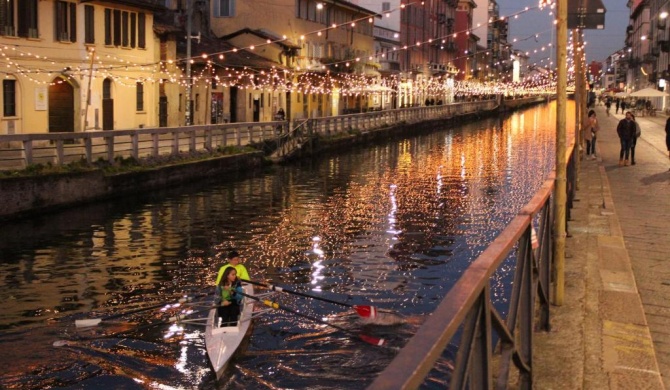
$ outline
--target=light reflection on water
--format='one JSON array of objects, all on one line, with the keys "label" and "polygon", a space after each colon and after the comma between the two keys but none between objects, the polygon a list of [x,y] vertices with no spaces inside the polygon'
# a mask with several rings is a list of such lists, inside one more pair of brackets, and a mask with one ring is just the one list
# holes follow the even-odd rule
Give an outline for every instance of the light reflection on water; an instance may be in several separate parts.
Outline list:
[{"label": "light reflection on water", "polygon": [[[434,308],[466,267],[504,227],[517,210],[530,199],[554,164],[553,104],[512,115],[504,121],[482,120],[452,129],[352,151],[234,181],[224,179],[133,199],[92,205],[5,226],[0,241],[0,297],[6,306],[0,315],[0,341],[7,352],[0,361],[7,368],[0,379],[0,385],[25,388],[57,385],[156,388],[216,388],[215,381],[207,365],[200,328],[186,325],[183,335],[168,335],[170,325],[143,327],[148,321],[162,318],[154,310],[83,332],[74,330],[72,322],[92,310],[108,314],[154,302],[170,301],[185,293],[210,292],[217,270],[230,246],[239,249],[253,278],[353,304],[370,304],[403,314],[404,323],[384,326],[363,323],[345,308],[285,295],[272,298],[307,315],[325,319],[354,332],[386,338],[392,347],[401,347]],[[293,315],[278,311],[255,320],[252,335],[224,380],[229,388],[363,388],[393,358],[394,350],[371,347],[332,328],[299,320]],[[492,280],[492,293],[503,308],[513,266],[506,263]],[[76,341],[65,347],[51,347],[54,340],[95,337],[126,330],[120,337]],[[449,364],[442,361],[431,383],[443,383]]]}]

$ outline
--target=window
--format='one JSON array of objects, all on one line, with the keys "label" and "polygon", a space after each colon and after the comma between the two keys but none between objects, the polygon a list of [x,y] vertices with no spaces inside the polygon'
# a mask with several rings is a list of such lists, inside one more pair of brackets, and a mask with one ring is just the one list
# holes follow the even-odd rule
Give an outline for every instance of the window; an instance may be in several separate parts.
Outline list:
[{"label": "window", "polygon": [[137,82],[136,85],[136,111],[141,112],[139,111],[144,111],[144,86],[142,82]]},{"label": "window", "polygon": [[84,9],[85,13],[85,44],[91,44],[95,43],[94,24],[95,26],[94,13],[94,7],[90,5],[85,5]]},{"label": "window", "polygon": [[16,80],[3,80],[3,115],[6,117],[11,117],[16,116]]},{"label": "window", "polygon": [[123,12],[122,13],[121,31],[122,37],[121,41],[123,47],[128,47],[129,45],[129,13],[125,11]]},{"label": "window", "polygon": [[146,48],[146,22],[145,20],[146,18],[144,13],[139,13],[138,16],[138,47],[141,48]]},{"label": "window", "polygon": [[383,2],[382,5],[382,12],[386,12],[390,11],[390,2]]},{"label": "window", "polygon": [[201,95],[197,94],[195,96],[195,111],[199,111],[200,106],[199,101],[200,103],[200,96]]},{"label": "window", "polygon": [[121,44],[121,11],[119,10],[114,10],[113,13],[113,19],[112,23],[113,29],[113,45],[116,46],[120,46]]},{"label": "window", "polygon": [[213,0],[213,15],[216,17],[235,17],[235,0]]},{"label": "window", "polygon": [[63,41],[76,42],[76,3],[72,3],[64,1],[56,1],[55,24],[55,37],[57,41]]},{"label": "window", "polygon": [[0,2],[0,26],[2,27],[2,31],[0,31],[4,36],[15,36],[14,3],[15,2],[10,1],[6,2]]},{"label": "window", "polygon": [[105,45],[111,46],[112,44],[112,14],[111,9],[105,9],[104,15],[105,23]]},{"label": "window", "polygon": [[112,81],[108,78],[106,78],[103,82],[103,91],[102,96],[104,101],[105,100],[112,99],[112,93],[111,89],[112,85]]},{"label": "window", "polygon": [[180,93],[179,96],[178,107],[178,111],[181,112],[182,110],[182,104],[183,98],[183,94]]},{"label": "window", "polygon": [[135,13],[131,13],[130,16],[130,47],[135,49],[136,45],[136,33],[137,23],[136,18],[137,20],[137,16]]},{"label": "window", "polygon": [[146,15],[143,13],[137,13],[119,10],[105,9],[104,19],[105,25],[105,45],[112,46],[117,46],[135,48],[146,48]]},{"label": "window", "polygon": [[0,3],[0,35],[9,36],[17,36],[29,38],[38,38],[37,22],[38,18],[37,7],[37,0],[5,0]]}]

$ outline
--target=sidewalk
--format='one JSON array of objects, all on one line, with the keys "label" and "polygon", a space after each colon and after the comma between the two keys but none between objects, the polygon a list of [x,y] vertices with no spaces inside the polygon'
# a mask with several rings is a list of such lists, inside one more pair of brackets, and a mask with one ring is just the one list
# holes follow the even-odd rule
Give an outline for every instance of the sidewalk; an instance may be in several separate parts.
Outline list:
[{"label": "sidewalk", "polygon": [[670,170],[670,161],[665,145],[665,116],[637,118],[643,133],[636,146],[636,166],[618,167],[620,146],[615,127],[624,114],[606,115],[603,105],[595,109],[602,129],[597,141],[598,160],[582,160],[576,201],[568,227],[570,236],[567,240],[564,306],[552,306],[552,332],[536,332],[534,342],[534,389],[670,389]]}]

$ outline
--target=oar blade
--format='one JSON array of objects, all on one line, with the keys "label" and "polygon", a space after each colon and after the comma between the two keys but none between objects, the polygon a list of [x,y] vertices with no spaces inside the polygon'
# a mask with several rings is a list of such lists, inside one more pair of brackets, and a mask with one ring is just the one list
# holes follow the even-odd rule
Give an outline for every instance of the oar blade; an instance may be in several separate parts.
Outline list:
[{"label": "oar blade", "polygon": [[102,318],[99,318],[95,319],[83,319],[75,320],[75,326],[78,328],[87,327],[91,327],[96,326],[102,322]]},{"label": "oar blade", "polygon": [[386,340],[382,338],[378,338],[371,336],[362,334],[359,336],[361,340],[367,343],[372,345],[381,346],[385,345]]},{"label": "oar blade", "polygon": [[377,317],[377,310],[376,308],[372,306],[360,305],[354,305],[354,308],[359,316],[365,318],[369,318],[373,319]]}]

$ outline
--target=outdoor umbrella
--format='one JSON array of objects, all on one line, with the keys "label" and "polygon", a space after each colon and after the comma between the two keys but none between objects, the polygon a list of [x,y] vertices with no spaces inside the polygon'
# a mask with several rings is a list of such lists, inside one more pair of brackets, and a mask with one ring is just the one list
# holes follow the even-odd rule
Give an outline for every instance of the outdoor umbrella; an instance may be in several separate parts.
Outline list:
[{"label": "outdoor umbrella", "polygon": [[632,93],[628,96],[635,97],[661,97],[670,96],[665,92],[661,91],[651,88],[645,88],[643,89]]}]

